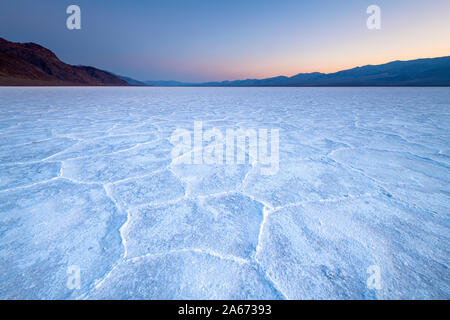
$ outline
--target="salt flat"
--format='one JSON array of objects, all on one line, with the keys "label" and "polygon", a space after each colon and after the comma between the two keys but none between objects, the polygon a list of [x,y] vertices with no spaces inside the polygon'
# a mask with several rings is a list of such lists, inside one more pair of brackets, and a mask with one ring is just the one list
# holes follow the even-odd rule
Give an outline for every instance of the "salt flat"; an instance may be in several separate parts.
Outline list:
[{"label": "salt flat", "polygon": [[[0,91],[0,299],[331,299],[355,299],[450,298],[450,90],[446,88],[43,88],[4,88]],[[173,147],[170,137],[176,129],[193,130],[194,121],[202,121],[204,128],[279,129],[279,170],[273,175],[263,175],[252,163],[215,165],[177,163],[171,154]],[[79,289],[68,286],[71,265],[80,268]],[[374,265],[379,277],[376,287],[370,285]]]}]

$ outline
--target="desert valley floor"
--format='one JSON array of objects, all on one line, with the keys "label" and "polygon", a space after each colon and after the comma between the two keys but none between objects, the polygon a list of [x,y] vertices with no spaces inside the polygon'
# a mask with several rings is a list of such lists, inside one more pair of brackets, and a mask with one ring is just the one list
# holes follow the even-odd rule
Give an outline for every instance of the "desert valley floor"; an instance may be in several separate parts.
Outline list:
[{"label": "desert valley floor", "polygon": [[[339,299],[450,298],[450,90],[446,88],[119,88],[2,88],[0,92],[0,299]],[[253,163],[217,165],[179,163],[173,158],[170,137],[176,129],[193,130],[194,121],[202,121],[204,129],[279,129],[279,170],[273,175],[263,175]],[[69,281],[77,267],[79,271],[79,287],[71,287]],[[379,278],[377,286],[370,286],[375,270]]]}]

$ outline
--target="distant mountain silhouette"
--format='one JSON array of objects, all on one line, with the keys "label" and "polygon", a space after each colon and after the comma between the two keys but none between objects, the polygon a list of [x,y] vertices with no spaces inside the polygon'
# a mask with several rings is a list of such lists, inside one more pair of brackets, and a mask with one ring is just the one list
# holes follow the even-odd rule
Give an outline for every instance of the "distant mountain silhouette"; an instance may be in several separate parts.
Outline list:
[{"label": "distant mountain silhouette", "polygon": [[70,85],[74,86],[78,85],[99,86],[113,85],[114,86],[127,86],[127,82],[108,72],[88,66],[73,66],[65,63],[58,59],[56,55],[51,51],[35,43],[16,43],[0,38],[0,85],[6,86],[35,85],[50,86],[59,85],[63,86]]},{"label": "distant mountain silhouette", "polygon": [[421,59],[406,61],[395,61],[379,65],[369,65],[350,69],[328,74],[316,72],[312,73],[301,73],[291,77],[281,76],[263,79],[251,79],[230,81],[199,83],[182,83],[174,81],[160,82],[162,81],[146,81],[145,83],[154,85],[167,86],[224,86],[228,87],[241,86],[450,86],[450,56],[445,57]]},{"label": "distant mountain silhouette", "polygon": [[[145,84],[149,86],[181,86],[192,85],[192,84],[176,81],[172,80],[164,81],[160,80],[162,81],[144,81]],[[199,84],[197,85],[201,85],[203,84]]]},{"label": "distant mountain silhouette", "polygon": [[139,81],[135,79],[129,77],[118,75],[116,76],[118,77],[125,81],[130,85],[135,86],[147,86],[147,84],[145,82]]}]

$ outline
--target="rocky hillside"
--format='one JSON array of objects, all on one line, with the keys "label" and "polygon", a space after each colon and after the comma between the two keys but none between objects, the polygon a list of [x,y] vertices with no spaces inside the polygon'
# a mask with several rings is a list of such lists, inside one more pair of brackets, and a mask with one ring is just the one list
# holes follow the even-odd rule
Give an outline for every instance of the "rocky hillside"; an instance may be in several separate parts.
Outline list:
[{"label": "rocky hillside", "polygon": [[50,86],[110,86],[124,86],[128,85],[126,81],[108,72],[88,66],[75,66],[64,63],[51,51],[35,43],[16,43],[0,38],[0,85],[5,86],[35,85]]}]

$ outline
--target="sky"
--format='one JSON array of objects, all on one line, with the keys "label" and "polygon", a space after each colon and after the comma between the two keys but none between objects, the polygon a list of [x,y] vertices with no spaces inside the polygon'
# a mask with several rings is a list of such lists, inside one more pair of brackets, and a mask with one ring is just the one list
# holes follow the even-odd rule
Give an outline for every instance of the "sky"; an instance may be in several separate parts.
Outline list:
[{"label": "sky", "polygon": [[[176,80],[188,82],[199,82],[271,77],[281,75],[290,76],[305,72],[323,72],[327,73],[369,64],[379,64],[395,60],[406,60],[450,55],[450,0],[444,0],[278,0],[37,0],[0,0],[0,37],[17,42],[34,42],[49,48],[64,62],[76,65],[89,65],[140,80]],[[67,6],[75,4],[81,8],[81,30],[68,30],[66,26]],[[378,5],[381,10],[381,30],[369,30],[366,25],[368,5]]]}]

